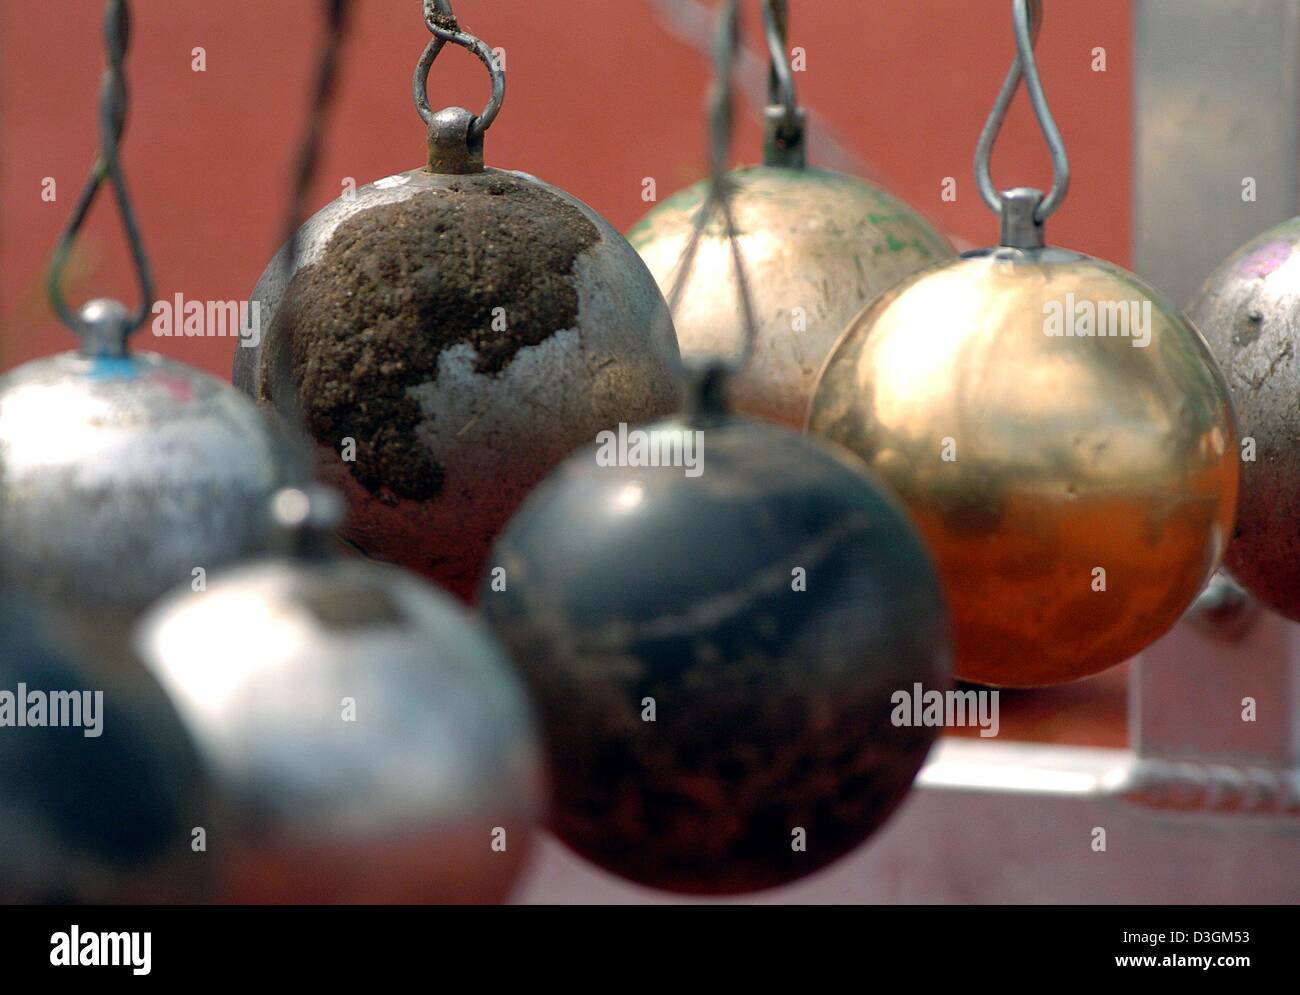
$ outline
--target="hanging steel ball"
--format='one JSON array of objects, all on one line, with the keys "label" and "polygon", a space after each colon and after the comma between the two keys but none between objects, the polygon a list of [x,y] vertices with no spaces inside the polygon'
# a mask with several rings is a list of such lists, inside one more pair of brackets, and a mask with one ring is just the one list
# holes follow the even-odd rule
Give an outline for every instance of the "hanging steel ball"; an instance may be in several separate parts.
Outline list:
[{"label": "hanging steel ball", "polygon": [[[731,893],[775,886],[810,874],[855,848],[883,822],[908,790],[936,730],[891,722],[894,694],[947,686],[946,622],[931,561],[902,511],[853,463],[785,429],[710,412],[608,437],[570,458],[523,506],[493,550],[493,570],[479,595],[482,612],[526,674],[540,708],[553,768],[555,803],[552,828],[574,851],[635,882],[682,892]],[[648,464],[651,453],[684,453],[682,465]]]},{"label": "hanging steel ball", "polygon": [[142,621],[136,643],[141,658],[175,700],[223,799],[219,896],[234,902],[493,902],[505,897],[524,862],[541,798],[538,752],[532,717],[520,683],[495,642],[468,619],[458,604],[397,567],[327,554],[341,504],[333,493],[290,489],[275,497],[285,554],[210,578],[205,593],[183,592],[167,597]]},{"label": "hanging steel ball", "polygon": [[0,579],[60,612],[65,623],[98,646],[125,632],[138,614],[166,590],[263,549],[268,538],[264,508],[274,490],[309,474],[309,458],[283,427],[269,422],[245,396],[207,374],[152,353],[127,351],[125,343],[129,319],[118,302],[97,300],[81,309],[83,349],[29,362],[0,378]]},{"label": "hanging steel ball", "polygon": [[284,412],[297,412],[318,447],[320,476],[344,493],[351,510],[343,537],[373,557],[407,566],[467,597],[472,593],[491,541],[530,488],[571,451],[605,429],[655,418],[674,408],[676,392],[663,356],[672,343],[671,321],[661,294],[636,252],[607,222],[579,200],[525,173],[485,168],[466,135],[474,116],[455,108],[434,117],[429,166],[380,180],[326,206],[304,225],[287,288],[283,259],[273,260],[253,292],[266,326],[259,349],[237,349],[234,382],[249,393]]},{"label": "hanging steel ball", "polygon": [[143,676],[110,672],[64,647],[33,609],[7,594],[0,598],[0,903],[194,902],[205,898],[211,862],[210,851],[196,844],[211,825],[208,790],[194,747],[161,689]]},{"label": "hanging steel ball", "polygon": [[[732,207],[750,278],[758,323],[752,359],[733,383],[731,399],[737,411],[801,428],[820,368],[845,326],[866,303],[901,279],[954,254],[947,240],[916,211],[880,188],[856,178],[821,169],[762,165],[732,171]],[[734,318],[737,292],[726,235],[720,219],[713,220],[699,246],[693,280],[673,313],[679,345],[686,358],[735,353],[739,336]],[[709,187],[707,180],[681,191],[654,208],[629,233],[629,238],[667,294]]]},{"label": "hanging steel ball", "polygon": [[1268,606],[1300,622],[1300,400],[1300,360],[1296,352],[1300,334],[1300,221],[1298,217],[1267,231],[1234,253],[1211,275],[1187,311],[1191,322],[1203,333],[1225,376],[1242,428],[1241,492],[1234,535],[1225,562],[1232,575]]},{"label": "hanging steel ball", "polygon": [[1096,259],[1061,249],[1000,247],[968,254],[903,281],[857,316],[829,358],[811,406],[807,427],[861,455],[899,493],[938,561],[954,620],[956,675],[967,681],[1012,686],[1051,684],[1090,675],[1132,656],[1171,627],[1212,574],[1230,538],[1237,491],[1236,429],[1225,385],[1202,339],[1157,293],[1130,273]]}]

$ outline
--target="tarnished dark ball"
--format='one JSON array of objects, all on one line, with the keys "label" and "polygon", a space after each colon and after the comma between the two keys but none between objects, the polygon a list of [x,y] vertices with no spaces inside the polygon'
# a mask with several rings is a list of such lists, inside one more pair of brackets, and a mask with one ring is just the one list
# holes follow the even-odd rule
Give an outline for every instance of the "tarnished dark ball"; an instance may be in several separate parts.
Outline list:
[{"label": "tarnished dark ball", "polygon": [[66,903],[199,901],[206,896],[211,852],[196,843],[195,829],[211,830],[208,792],[194,747],[163,692],[142,673],[131,677],[89,664],[59,645],[29,608],[6,596],[0,599],[0,903]]},{"label": "tarnished dark ball", "polygon": [[1188,316],[1204,335],[1225,376],[1242,429],[1241,487],[1234,536],[1224,562],[1233,575],[1264,603],[1295,621],[1300,621],[1300,347],[1300,217],[1265,232],[1232,255],[1210,276],[1189,308]]},{"label": "tarnished dark ball", "polygon": [[656,423],[642,439],[703,440],[698,472],[679,466],[638,466],[609,464],[610,441],[576,454],[526,502],[496,545],[480,602],[484,615],[523,668],[539,702],[553,768],[556,833],[571,847],[600,866],[639,883],[689,893],[732,893],[776,886],[813,872],[853,849],[879,826],[903,797],[925,757],[936,730],[892,725],[893,693],[948,686],[947,628],[938,581],[926,551],[900,508],[854,462],[784,429],[723,416]]},{"label": "tarnished dark ball", "polygon": [[236,350],[234,383],[267,404],[299,413],[318,448],[320,475],[344,493],[351,510],[342,535],[370,556],[407,566],[467,597],[473,592],[491,541],[532,486],[568,454],[603,429],[662,416],[674,407],[676,392],[663,356],[672,343],[671,318],[651,274],[622,236],[585,204],[527,174],[491,169],[466,175],[417,169],[377,181],[327,205],[300,230],[300,257],[286,289],[293,321],[285,321],[283,253],[271,262],[254,291],[263,324],[260,345]]}]

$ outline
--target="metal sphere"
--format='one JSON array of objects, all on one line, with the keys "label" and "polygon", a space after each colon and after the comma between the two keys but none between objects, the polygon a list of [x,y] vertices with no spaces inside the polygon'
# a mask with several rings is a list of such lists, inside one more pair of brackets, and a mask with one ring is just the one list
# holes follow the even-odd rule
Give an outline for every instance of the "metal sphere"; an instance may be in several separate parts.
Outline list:
[{"label": "metal sphere", "polygon": [[579,200],[524,173],[493,170],[463,176],[418,169],[377,181],[324,207],[301,229],[298,258],[289,287],[295,317],[287,333],[279,306],[286,292],[280,256],[271,262],[254,291],[265,329],[259,348],[236,349],[235,384],[284,412],[298,411],[318,446],[320,476],[345,494],[350,510],[343,536],[373,557],[408,566],[468,598],[476,584],[491,541],[532,486],[574,449],[605,429],[658,417],[674,408],[676,391],[664,358],[672,342],[671,321],[660,292],[638,256],[609,224]]},{"label": "metal sphere", "polygon": [[829,359],[810,410],[809,430],[859,453],[901,496],[937,558],[953,615],[958,678],[992,685],[1029,686],[1067,681],[1098,672],[1135,654],[1171,627],[1214,571],[1230,536],[1237,491],[1236,429],[1226,389],[1202,339],[1140,279],[1105,262],[1058,249],[1021,250],[1002,248],[971,253],[904,281],[857,316]]},{"label": "metal sphere", "polygon": [[542,798],[535,728],[521,684],[499,648],[451,599],[398,568],[361,559],[324,556],[322,543],[295,556],[270,559],[210,578],[206,592],[170,595],[143,619],[135,641],[140,657],[168,691],[196,739],[223,801],[219,897],[233,902],[492,902],[504,899],[524,862]]},{"label": "metal sphere", "polygon": [[1233,575],[1264,603],[1292,619],[1300,622],[1300,401],[1300,358],[1295,347],[1300,338],[1300,221],[1299,217],[1269,230],[1236,252],[1211,275],[1188,310],[1189,319],[1204,334],[1225,375],[1240,422],[1243,443],[1253,451],[1243,452],[1241,490],[1234,538],[1224,561]]},{"label": "metal sphere", "polygon": [[[29,362],[0,378],[0,579],[60,613],[82,638],[98,647],[125,634],[139,613],[167,590],[192,580],[195,568],[211,571],[264,549],[267,539],[265,504],[274,490],[309,474],[309,459],[281,426],[271,424],[242,394],[207,374],[151,353],[124,353],[120,355],[61,354]],[[113,316],[91,304],[81,314]]]},{"label": "metal sphere", "polygon": [[210,857],[192,849],[193,830],[210,825],[207,789],[193,744],[159,687],[140,674],[109,673],[57,645],[31,610],[7,596],[0,598],[0,903],[192,902],[204,898]]},{"label": "metal sphere", "polygon": [[[857,178],[819,169],[758,166],[732,171],[732,205],[757,319],[754,356],[731,386],[731,398],[737,411],[801,428],[820,368],[845,326],[868,301],[901,279],[954,253],[947,240],[916,211],[883,190]],[[740,347],[736,281],[723,221],[716,216],[701,242],[692,275],[674,315],[680,348],[687,358],[736,353]],[[629,238],[668,295],[698,214],[709,188],[706,180],[682,191],[652,209],[629,233]]]},{"label": "metal sphere", "polygon": [[[948,686],[947,632],[937,577],[921,543],[898,505],[854,465],[784,428],[725,418],[712,422],[668,421],[646,430],[676,436],[702,430],[702,473],[688,477],[681,468],[600,465],[591,448],[570,458],[526,503],[502,535],[491,561],[504,571],[479,594],[483,613],[527,676],[540,707],[553,769],[555,804],[552,827],[567,844],[594,863],[634,881],[679,892],[730,893],[776,886],[814,872],[856,847],[882,823],[907,792],[936,730],[892,724],[891,694]],[[807,850],[792,846],[802,828]]]}]

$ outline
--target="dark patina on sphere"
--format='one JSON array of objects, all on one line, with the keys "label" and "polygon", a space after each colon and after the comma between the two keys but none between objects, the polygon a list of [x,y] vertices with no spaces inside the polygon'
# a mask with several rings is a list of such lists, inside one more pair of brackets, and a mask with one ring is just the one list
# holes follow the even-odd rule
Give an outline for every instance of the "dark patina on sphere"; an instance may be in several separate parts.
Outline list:
[{"label": "dark patina on sphere", "polygon": [[629,244],[589,206],[525,173],[492,169],[465,175],[418,169],[381,179],[327,205],[302,227],[288,283],[283,248],[254,289],[265,333],[257,345],[237,349],[233,382],[262,403],[300,420],[315,444],[321,478],[343,492],[351,509],[342,536],[368,555],[413,569],[466,597],[472,595],[492,540],[531,488],[569,454],[604,428],[663,416],[674,408],[677,396],[664,353],[672,322],[654,279]]},{"label": "dark patina on sphere", "polygon": [[703,441],[697,468],[636,466],[631,445],[614,466],[608,438],[574,456],[526,502],[497,544],[480,600],[485,616],[525,671],[540,706],[553,765],[556,834],[586,858],[633,881],[676,891],[721,894],[776,886],[814,872],[856,847],[882,823],[911,786],[936,731],[891,724],[892,693],[948,686],[947,624],[931,559],[900,508],[850,459],[783,429],[724,416],[656,423],[641,438]]}]

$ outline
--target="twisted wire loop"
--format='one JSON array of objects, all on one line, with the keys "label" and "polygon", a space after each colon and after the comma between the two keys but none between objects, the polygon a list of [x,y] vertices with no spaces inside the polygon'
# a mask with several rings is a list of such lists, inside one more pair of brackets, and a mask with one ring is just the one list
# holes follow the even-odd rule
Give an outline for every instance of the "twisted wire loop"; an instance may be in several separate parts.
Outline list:
[{"label": "twisted wire loop", "polygon": [[1050,151],[1053,171],[1053,184],[1048,194],[1034,204],[1031,222],[1040,226],[1061,204],[1068,190],[1070,175],[1065,147],[1050,110],[1040,79],[1034,54],[1034,47],[1043,19],[1042,0],[1013,0],[1013,21],[1017,53],[979,138],[975,160],[976,178],[982,198],[995,213],[1003,214],[1004,198],[992,180],[990,166],[992,151],[1010,106],[1023,77],[1038,124]]},{"label": "twisted wire loop", "polygon": [[799,106],[788,49],[788,0],[762,0],[764,32],[770,58],[769,81],[769,104],[765,112],[764,160],[768,166],[802,167],[806,161],[805,148],[806,112]]},{"label": "twisted wire loop", "polygon": [[[290,292],[290,282],[297,271],[301,232],[308,196],[318,169],[323,134],[337,89],[338,67],[347,29],[350,0],[322,0],[325,25],[309,107],[307,125],[300,143],[284,222],[283,250],[278,263],[284,291],[275,314],[276,336],[282,342],[294,342],[299,303],[296,295]],[[289,428],[306,439],[307,435],[301,412],[296,404],[283,416]],[[330,500],[313,490],[309,498],[318,503]]]},{"label": "twisted wire loop", "polygon": [[[55,313],[65,325],[83,339],[83,349],[92,346],[116,353],[124,350],[126,336],[144,323],[152,309],[154,290],[152,275],[119,159],[119,149],[129,103],[123,65],[130,41],[130,13],[126,0],[108,0],[105,7],[104,30],[107,66],[101,80],[99,103],[100,151],[52,257],[47,276],[47,296]],[[61,283],[72,248],[105,179],[111,183],[134,266],[140,292],[140,303],[130,312],[114,301],[93,301],[73,313],[64,298]],[[103,335],[103,342],[90,343],[85,340]]]},{"label": "twisted wire loop", "polygon": [[434,126],[436,114],[429,104],[427,92],[428,75],[435,60],[448,42],[461,46],[476,55],[488,70],[491,81],[491,95],[484,111],[470,122],[468,136],[471,142],[479,143],[501,109],[505,90],[505,74],[488,45],[477,37],[461,29],[451,6],[451,0],[421,0],[424,22],[433,36],[421,55],[414,75],[413,86],[414,98],[418,112],[427,125]]},{"label": "twisted wire loop", "polygon": [[286,284],[296,268],[299,233],[312,183],[318,168],[323,131],[336,90],[340,52],[346,33],[349,0],[322,0],[325,13],[326,28],[318,61],[316,77],[310,104],[307,127],[299,147],[288,209],[284,222],[284,236],[280,243],[289,246],[282,261]]},{"label": "twisted wire loop", "polygon": [[743,369],[753,352],[756,335],[756,324],[751,294],[731,204],[732,183],[728,170],[734,127],[735,107],[733,80],[740,44],[740,19],[739,0],[724,0],[714,46],[715,77],[710,90],[710,176],[707,196],[696,214],[690,238],[679,262],[669,297],[669,310],[676,313],[691,275],[703,235],[715,212],[720,214],[731,255],[742,319],[743,341],[739,354],[731,359],[713,357],[694,367],[678,359],[677,373],[688,385],[688,408],[716,410],[720,405],[725,381]]}]

